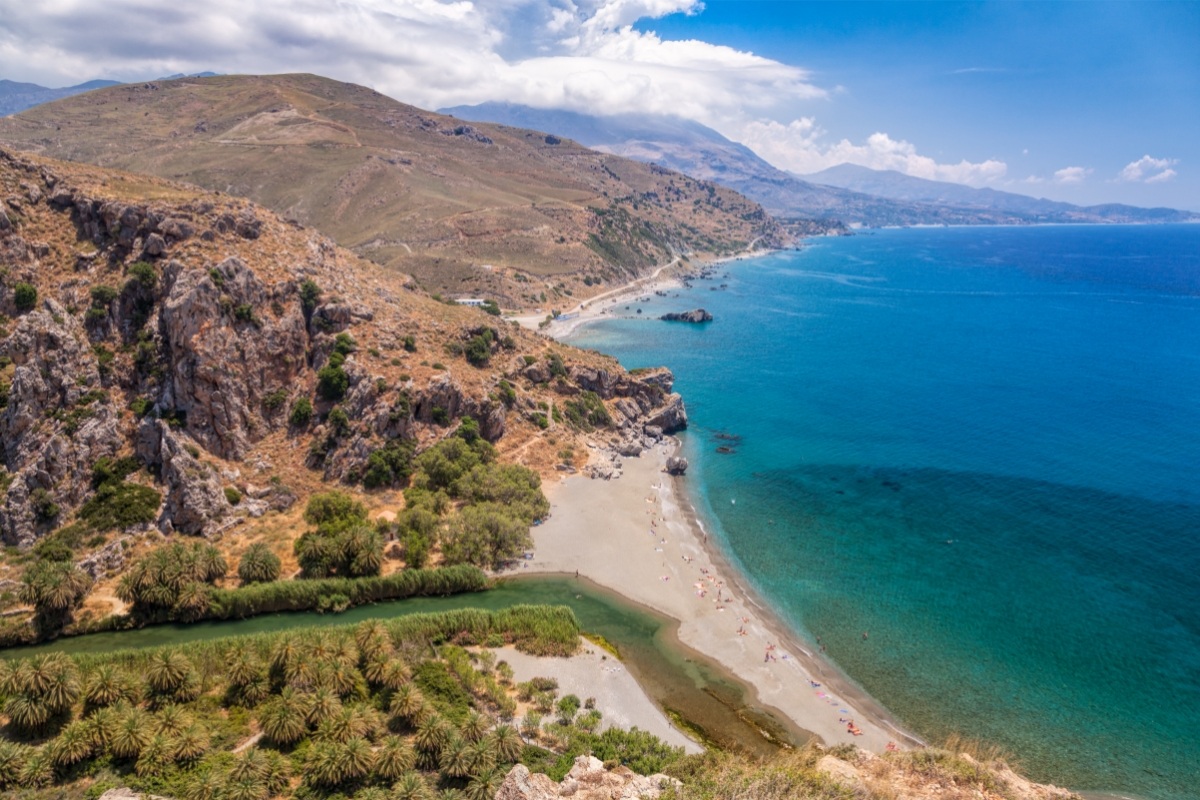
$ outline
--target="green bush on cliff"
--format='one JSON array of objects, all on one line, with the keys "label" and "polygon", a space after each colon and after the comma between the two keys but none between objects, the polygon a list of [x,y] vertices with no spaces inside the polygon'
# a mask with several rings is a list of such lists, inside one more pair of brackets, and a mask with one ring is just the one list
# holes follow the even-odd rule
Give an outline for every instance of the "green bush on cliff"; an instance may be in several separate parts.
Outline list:
[{"label": "green bush on cliff", "polygon": [[561,404],[562,412],[570,426],[582,431],[591,431],[599,427],[606,427],[612,424],[611,416],[598,395],[593,392],[585,391],[576,398],[569,399]]},{"label": "green bush on cliff", "polygon": [[14,304],[18,312],[26,312],[32,310],[36,305],[38,294],[36,287],[28,283],[21,282],[14,285],[13,296]]}]

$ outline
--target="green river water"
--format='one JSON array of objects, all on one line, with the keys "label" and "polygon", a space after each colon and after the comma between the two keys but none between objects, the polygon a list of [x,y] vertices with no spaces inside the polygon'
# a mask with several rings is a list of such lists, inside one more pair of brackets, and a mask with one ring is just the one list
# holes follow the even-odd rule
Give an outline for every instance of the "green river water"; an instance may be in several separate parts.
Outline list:
[{"label": "green river water", "polygon": [[752,706],[744,683],[679,643],[672,620],[625,600],[585,580],[543,575],[504,580],[486,592],[431,598],[416,598],[356,607],[338,615],[303,612],[267,615],[241,620],[148,626],[142,629],[99,633],[65,638],[45,644],[2,651],[0,657],[9,658],[52,652],[75,654],[101,653],[122,649],[176,645],[240,635],[266,633],[296,628],[348,625],[368,619],[387,618],[473,607],[494,610],[521,604],[566,605],[574,611],[584,632],[599,635],[618,648],[623,663],[655,702],[677,720],[720,745],[767,755],[778,749],[771,739],[797,744],[806,738],[805,732],[791,728],[783,718]]}]

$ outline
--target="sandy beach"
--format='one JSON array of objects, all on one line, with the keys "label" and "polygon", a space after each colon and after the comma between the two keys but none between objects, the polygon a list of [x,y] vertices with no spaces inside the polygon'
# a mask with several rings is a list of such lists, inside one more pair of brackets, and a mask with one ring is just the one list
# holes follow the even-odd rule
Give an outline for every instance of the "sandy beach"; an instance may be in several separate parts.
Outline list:
[{"label": "sandy beach", "polygon": [[518,682],[538,677],[554,678],[558,683],[558,696],[574,694],[582,700],[590,697],[596,699],[596,707],[603,715],[599,730],[611,727],[630,729],[635,727],[653,734],[672,746],[683,747],[688,754],[702,752],[703,748],[672,725],[667,717],[653,702],[620,662],[597,647],[588,644],[582,652],[568,658],[543,658],[529,655],[510,647],[492,649],[498,659],[509,663]]},{"label": "sandy beach", "polygon": [[570,335],[580,327],[599,319],[622,316],[618,308],[640,297],[681,287],[680,274],[713,267],[720,264],[765,255],[769,250],[749,250],[738,255],[712,260],[698,260],[685,264],[678,258],[660,266],[644,277],[592,297],[561,313],[544,328],[539,327],[545,320],[548,312],[512,316],[507,318],[530,330],[539,331],[553,339],[561,339]]},{"label": "sandy beach", "polygon": [[[830,664],[792,638],[777,618],[738,583],[738,577],[711,544],[681,492],[686,477],[674,479],[662,470],[675,445],[667,442],[638,457],[623,459],[623,477],[607,482],[574,475],[546,488],[551,504],[551,519],[533,529],[534,557],[521,572],[575,573],[679,621],[679,638],[683,643],[713,660],[754,689],[753,703],[774,712],[819,737],[827,745],[851,743],[875,752],[883,752],[891,741],[902,747],[915,743],[892,725],[882,707],[848,682]],[[861,734],[854,735],[848,731],[850,719]]]}]

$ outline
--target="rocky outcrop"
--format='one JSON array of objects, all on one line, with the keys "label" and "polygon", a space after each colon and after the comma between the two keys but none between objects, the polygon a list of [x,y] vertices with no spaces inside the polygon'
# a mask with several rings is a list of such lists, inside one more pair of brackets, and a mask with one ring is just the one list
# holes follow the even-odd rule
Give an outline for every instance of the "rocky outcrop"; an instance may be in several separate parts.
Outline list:
[{"label": "rocky outcrop", "polygon": [[661,774],[641,776],[624,766],[618,766],[609,771],[601,761],[591,756],[581,755],[575,759],[574,765],[560,784],[543,774],[532,773],[523,765],[514,766],[496,793],[495,800],[557,800],[562,797],[570,797],[576,800],[638,800],[642,798],[653,800],[670,788],[678,789],[683,785],[677,780]]},{"label": "rocky outcrop", "polygon": [[230,512],[229,503],[224,494],[219,475],[210,467],[201,463],[192,453],[181,435],[174,431],[166,421],[148,418],[139,426],[137,442],[137,456],[157,472],[167,492],[157,525],[164,533],[179,532],[187,535],[210,536],[224,528],[222,523]]},{"label": "rocky outcrop", "polygon": [[[21,316],[12,334],[0,343],[0,355],[12,360],[12,377],[0,415],[0,454],[11,480],[0,507],[0,536],[6,544],[26,546],[82,501],[90,490],[90,469],[99,458],[114,455],[121,444],[118,410],[102,387],[97,362],[81,323],[53,299],[44,301],[42,307]],[[61,509],[58,515],[46,515],[46,499]],[[33,506],[38,498],[43,499],[41,512]]]},{"label": "rocky outcrop", "polygon": [[672,456],[667,459],[665,466],[668,473],[672,475],[683,475],[686,471],[689,465],[687,459],[680,456]]},{"label": "rocky outcrop", "polygon": [[186,414],[188,433],[206,449],[226,459],[240,459],[270,428],[263,416],[263,399],[274,391],[290,389],[307,365],[308,333],[294,282],[267,287],[239,258],[229,258],[207,271],[186,268],[178,262],[171,262],[163,272],[164,297],[159,315],[159,330],[171,378],[160,400],[162,407]]},{"label": "rocky outcrop", "polygon": [[701,308],[683,312],[673,312],[662,315],[659,319],[665,321],[672,321],[692,323],[705,323],[713,320],[712,314]]}]

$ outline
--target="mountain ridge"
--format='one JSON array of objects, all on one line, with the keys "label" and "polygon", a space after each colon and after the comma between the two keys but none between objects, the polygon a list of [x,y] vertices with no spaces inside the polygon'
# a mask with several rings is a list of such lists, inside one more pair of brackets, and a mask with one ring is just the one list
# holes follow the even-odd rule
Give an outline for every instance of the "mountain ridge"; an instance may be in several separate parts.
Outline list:
[{"label": "mountain ridge", "polygon": [[[744,146],[701,124],[680,118],[639,115],[596,116],[503,103],[485,103],[441,109],[463,119],[495,121],[570,136],[590,147],[666,166],[696,177],[721,183],[761,203],[770,212],[781,217],[815,217],[871,227],[928,224],[1029,224],[1043,222],[1161,222],[1200,219],[1200,215],[1173,209],[1141,209],[1114,203],[1083,207],[1001,192],[989,203],[970,193],[992,191],[935,182],[939,186],[962,189],[962,193],[943,191],[906,196],[860,177],[858,181],[843,179],[838,167],[811,175],[798,175],[778,169]],[[856,170],[876,171],[850,165]]]},{"label": "mountain ridge", "polygon": [[560,137],[488,124],[470,124],[407,105],[367,88],[304,74],[191,78],[117,86],[43,105],[0,121],[0,142],[53,157],[157,175],[249,198],[323,232],[363,256],[413,275],[432,291],[490,297],[511,308],[566,305],[595,293],[597,285],[622,283],[679,255],[720,256],[739,252],[753,241],[779,247],[788,241],[786,233],[761,207],[728,189],[617,156],[595,152]]},{"label": "mountain ridge", "polygon": [[37,84],[16,82],[6,79],[0,79],[0,117],[7,116],[48,102],[86,92],[120,84],[116,81],[100,79],[88,81],[74,86],[55,88],[44,87]]}]

